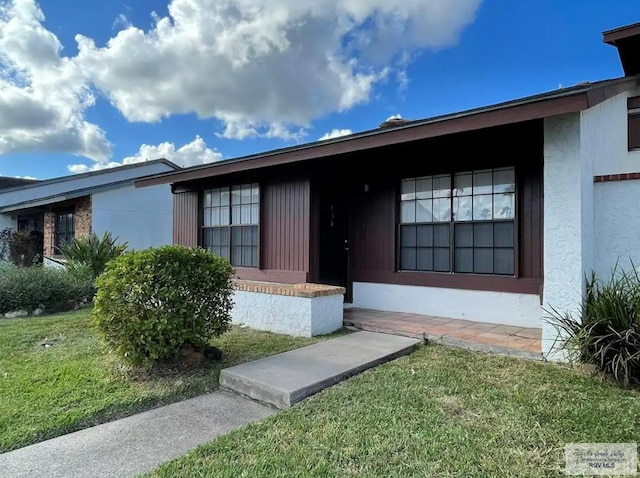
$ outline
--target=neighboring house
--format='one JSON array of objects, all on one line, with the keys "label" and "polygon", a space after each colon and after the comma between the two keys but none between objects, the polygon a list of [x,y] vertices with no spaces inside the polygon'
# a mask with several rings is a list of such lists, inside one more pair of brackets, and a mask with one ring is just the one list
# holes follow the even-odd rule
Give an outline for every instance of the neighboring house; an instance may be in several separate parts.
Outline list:
[{"label": "neighboring house", "polygon": [[[42,181],[23,183],[7,188],[0,188],[0,229],[9,228],[42,236],[45,262],[60,255],[60,247],[77,237],[84,237],[93,232],[99,235],[109,231],[122,242],[128,242],[130,248],[138,249],[172,243],[172,196],[169,186],[162,185],[146,189],[135,189],[134,180],[153,175],[181,170],[178,166],[166,160],[160,159],[92,172],[68,176]],[[0,184],[7,178],[0,178]]]},{"label": "neighboring house", "polygon": [[556,331],[544,321],[545,309],[578,311],[585,291],[585,275],[594,270],[606,277],[619,259],[626,267],[630,256],[640,265],[640,215],[637,210],[640,193],[640,24],[604,33],[604,41],[618,48],[625,74],[622,78],[579,85],[513,101],[429,119],[389,125],[376,130],[187,169],[138,181],[136,186],[155,186],[171,182],[174,194],[174,242],[207,248],[231,260],[239,278],[286,283],[311,282],[342,285],[347,289],[345,300],[358,307],[543,328],[543,353],[548,356]]},{"label": "neighboring house", "polygon": [[28,179],[12,177],[6,177],[0,176],[0,190],[8,189],[13,187],[36,183],[39,180],[32,179]]}]

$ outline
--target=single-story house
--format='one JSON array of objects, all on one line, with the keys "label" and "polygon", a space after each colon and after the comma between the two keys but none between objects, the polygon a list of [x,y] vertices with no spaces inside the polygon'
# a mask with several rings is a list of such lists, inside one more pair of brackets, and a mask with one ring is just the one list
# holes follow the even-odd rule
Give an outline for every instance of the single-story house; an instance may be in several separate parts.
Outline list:
[{"label": "single-story house", "polygon": [[362,308],[413,313],[543,329],[542,353],[548,356],[556,334],[544,319],[547,309],[578,311],[585,293],[585,277],[591,270],[606,276],[618,261],[625,267],[631,257],[640,265],[640,216],[636,207],[640,193],[640,23],[603,33],[605,42],[617,48],[624,71],[624,77],[578,85],[486,107],[416,121],[392,123],[370,131],[162,174],[135,182],[138,187],[171,184],[174,195],[174,243],[203,247],[230,259],[240,279],[278,283],[315,283],[339,285],[346,289],[345,301]]},{"label": "single-story house", "polygon": [[36,183],[39,180],[33,179],[13,177],[0,176],[0,190],[12,188],[19,186]]},{"label": "single-story house", "polygon": [[56,263],[60,252],[60,246],[76,237],[86,236],[94,232],[99,235],[109,232],[121,242],[128,242],[130,248],[138,249],[172,243],[172,196],[169,186],[163,185],[142,189],[135,188],[134,180],[163,173],[180,171],[180,167],[163,159],[126,165],[119,167],[41,181],[21,182],[0,190],[0,229],[8,228],[42,236],[44,264]]}]

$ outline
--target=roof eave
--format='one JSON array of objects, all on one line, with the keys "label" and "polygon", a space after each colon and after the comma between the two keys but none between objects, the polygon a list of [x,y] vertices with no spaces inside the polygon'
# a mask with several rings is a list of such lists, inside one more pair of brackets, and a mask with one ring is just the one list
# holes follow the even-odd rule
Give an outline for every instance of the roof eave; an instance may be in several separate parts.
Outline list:
[{"label": "roof eave", "polygon": [[208,177],[216,177],[248,170],[261,168],[349,153],[390,145],[462,132],[515,123],[584,110],[589,107],[589,100],[586,91],[558,99],[536,102],[504,109],[489,110],[467,115],[462,114],[442,120],[374,131],[364,135],[323,144],[314,143],[308,147],[285,152],[268,152],[258,156],[220,163],[197,169],[157,175],[135,181],[136,187],[143,187],[171,183],[180,183]]},{"label": "roof eave", "polygon": [[640,35],[640,22],[634,24],[606,31],[602,33],[603,38],[603,42],[610,45],[615,46],[617,41],[625,39],[636,35]]},{"label": "roof eave", "polygon": [[421,121],[386,129],[378,129],[325,142],[318,142],[289,149],[270,151],[264,153],[171,173],[165,173],[134,181],[137,187],[143,187],[169,183],[176,184],[201,179],[217,177],[240,172],[316,159],[424,139],[539,119],[585,110],[638,84],[638,76],[609,80],[596,85],[588,84],[576,87],[569,91],[537,96]]},{"label": "roof eave", "polygon": [[[0,190],[1,193],[9,192],[17,190],[22,190],[26,188],[35,188],[57,183],[61,183],[74,180],[82,179],[95,176],[110,174],[121,171],[131,169],[157,164],[164,164],[173,170],[161,174],[174,173],[183,169],[182,167],[164,158],[157,159],[122,165],[114,168],[107,168],[99,170],[76,174],[72,174],[45,180],[37,180],[29,183],[23,184]],[[146,177],[157,176],[157,174],[151,174]]]},{"label": "roof eave", "polygon": [[[98,186],[93,186],[60,193],[45,197],[32,199],[15,203],[10,203],[0,206],[0,213],[8,213],[36,207],[40,207],[58,203],[83,197],[120,188],[134,183],[131,179],[127,179]],[[6,192],[0,191],[0,195]]]}]

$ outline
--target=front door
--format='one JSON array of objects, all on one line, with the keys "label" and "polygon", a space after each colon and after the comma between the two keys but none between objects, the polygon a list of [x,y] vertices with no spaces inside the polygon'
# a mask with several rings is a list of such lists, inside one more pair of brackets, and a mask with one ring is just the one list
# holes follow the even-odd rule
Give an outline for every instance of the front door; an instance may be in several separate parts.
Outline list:
[{"label": "front door", "polygon": [[350,303],[352,299],[352,286],[350,274],[349,214],[348,194],[336,190],[326,189],[320,195],[319,265],[319,279],[320,283],[345,287],[345,302]]}]

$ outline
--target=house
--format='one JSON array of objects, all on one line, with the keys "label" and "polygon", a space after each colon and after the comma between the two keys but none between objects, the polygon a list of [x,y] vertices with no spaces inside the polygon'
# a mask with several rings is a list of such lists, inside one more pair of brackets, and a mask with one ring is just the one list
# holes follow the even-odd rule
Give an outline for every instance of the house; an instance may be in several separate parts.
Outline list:
[{"label": "house", "polygon": [[38,181],[34,179],[19,178],[15,177],[8,177],[0,176],[0,190],[11,188],[18,186],[36,183]]},{"label": "house", "polygon": [[[99,235],[109,232],[121,242],[127,242],[131,248],[137,249],[172,243],[172,195],[168,186],[161,185],[145,189],[135,189],[134,180],[163,173],[179,171],[179,166],[162,159],[41,181],[22,181],[0,189],[0,229],[9,228],[42,236],[44,264],[56,263],[55,257],[60,255],[60,246],[76,237],[86,236],[93,232]],[[1,178],[0,184],[9,178]]]},{"label": "house", "polygon": [[388,125],[375,130],[163,174],[137,181],[138,187],[171,184],[174,195],[174,241],[180,244],[205,247],[231,260],[240,279],[290,284],[311,282],[345,287],[345,301],[361,308],[414,313],[543,329],[542,353],[548,356],[557,334],[544,318],[548,309],[577,311],[585,293],[585,275],[591,271],[607,276],[618,260],[627,267],[629,257],[640,263],[640,217],[636,207],[640,193],[640,23],[604,33],[604,41],[617,48],[625,74],[619,78],[578,85],[512,101],[428,119]]}]

